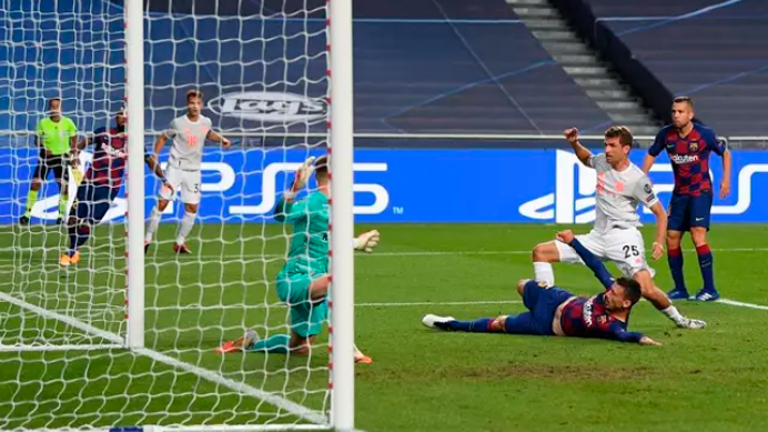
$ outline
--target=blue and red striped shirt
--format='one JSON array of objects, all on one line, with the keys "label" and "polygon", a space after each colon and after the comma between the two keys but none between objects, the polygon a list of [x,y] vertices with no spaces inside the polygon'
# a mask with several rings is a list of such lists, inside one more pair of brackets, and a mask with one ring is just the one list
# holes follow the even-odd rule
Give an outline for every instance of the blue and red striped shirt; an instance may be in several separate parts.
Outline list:
[{"label": "blue and red striped shirt", "polygon": [[111,128],[108,130],[103,127],[96,130],[92,141],[94,146],[94,151],[92,161],[90,167],[85,175],[86,180],[95,185],[102,185],[117,189],[121,187],[123,179],[127,157],[126,138],[123,128]]},{"label": "blue and red striped shirt", "polygon": [[658,133],[653,144],[649,149],[648,153],[656,158],[665,148],[668,153],[673,169],[675,181],[674,193],[681,195],[699,196],[704,192],[712,192],[712,183],[709,171],[709,155],[713,151],[722,157],[726,149],[725,142],[719,140],[713,130],[695,122],[693,128],[686,137],[681,137],[673,125],[666,126]]}]

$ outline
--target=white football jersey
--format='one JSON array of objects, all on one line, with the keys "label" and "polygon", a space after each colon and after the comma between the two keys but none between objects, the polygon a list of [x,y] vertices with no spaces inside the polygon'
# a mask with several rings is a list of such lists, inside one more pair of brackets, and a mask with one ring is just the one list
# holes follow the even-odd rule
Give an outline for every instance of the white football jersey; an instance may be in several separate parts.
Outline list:
[{"label": "white football jersey", "polygon": [[629,166],[622,171],[615,171],[606,160],[606,155],[603,153],[589,157],[589,165],[596,170],[597,176],[595,231],[604,232],[613,228],[625,228],[641,226],[637,212],[638,202],[648,207],[655,205],[658,201],[649,178],[642,170],[631,162]]},{"label": "white football jersey", "polygon": [[208,133],[211,129],[212,125],[212,121],[201,114],[196,122],[192,122],[186,114],[173,120],[170,124],[169,128],[163,133],[167,138],[172,139],[172,143],[169,160],[169,165],[186,171],[197,171],[201,169],[202,156],[205,141]]}]

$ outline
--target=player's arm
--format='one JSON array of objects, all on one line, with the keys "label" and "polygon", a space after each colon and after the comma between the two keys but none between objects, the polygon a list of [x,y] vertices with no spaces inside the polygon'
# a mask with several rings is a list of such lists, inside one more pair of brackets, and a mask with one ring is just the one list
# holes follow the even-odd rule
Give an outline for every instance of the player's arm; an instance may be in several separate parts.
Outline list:
[{"label": "player's arm", "polygon": [[665,148],[665,141],[666,133],[664,129],[658,133],[653,143],[650,147],[644,159],[643,166],[642,170],[647,174],[649,173],[650,169],[658,156]]},{"label": "player's arm", "polygon": [[177,132],[176,121],[175,119],[171,121],[170,126],[159,135],[154,145],[154,155],[156,159],[164,147],[168,139],[172,139],[176,136]]},{"label": "player's arm", "polygon": [[578,141],[579,136],[579,132],[577,128],[571,128],[564,131],[564,135],[567,140],[571,146],[578,159],[586,166],[591,166],[590,161],[591,156],[592,158],[592,153]]},{"label": "player's arm", "polygon": [[732,166],[732,156],[725,139],[718,139],[716,135],[712,132],[712,136],[708,140],[708,145],[710,146],[711,150],[721,156],[723,167],[723,177],[720,186],[720,198],[722,199],[726,197],[730,194],[730,182]]},{"label": "player's arm", "polygon": [[614,279],[600,260],[588,250],[578,241],[570,229],[557,233],[557,239],[571,246],[577,253],[588,267],[592,270],[594,274],[606,289],[610,289],[614,284]]},{"label": "player's arm", "polygon": [[314,163],[315,157],[310,157],[297,169],[292,186],[289,190],[284,192],[281,198],[278,202],[274,211],[275,219],[281,222],[287,220],[295,220],[304,216],[306,211],[306,201],[304,200],[294,203],[296,195],[306,184],[314,169]]},{"label": "player's arm", "polygon": [[668,221],[666,211],[657,196],[656,196],[649,178],[644,175],[636,184],[633,193],[633,197],[651,210],[656,219],[656,234],[655,239],[652,245],[652,259],[657,260],[663,255]]},{"label": "player's arm", "polygon": [[649,337],[637,332],[632,332],[628,331],[621,325],[617,322],[613,322],[608,330],[609,335],[613,339],[622,342],[638,343],[642,345],[656,345],[658,346],[663,345],[659,342],[655,341]]},{"label": "player's arm", "polygon": [[157,177],[163,184],[169,187],[160,163],[154,155],[146,151],[144,160],[147,166]]},{"label": "player's arm", "polygon": [[220,134],[216,132],[212,129],[210,129],[205,137],[209,140],[213,142],[220,142],[222,145],[222,147],[227,148],[231,146],[231,141]]}]

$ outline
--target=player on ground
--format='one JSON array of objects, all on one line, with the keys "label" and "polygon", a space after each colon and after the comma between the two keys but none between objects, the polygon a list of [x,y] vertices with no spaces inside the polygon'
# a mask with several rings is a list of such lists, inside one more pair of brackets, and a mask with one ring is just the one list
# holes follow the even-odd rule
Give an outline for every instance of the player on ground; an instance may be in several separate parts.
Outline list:
[{"label": "player on ground", "polygon": [[[109,129],[102,127],[95,130],[92,137],[87,137],[77,143],[76,149],[81,149],[92,143],[94,147],[92,162],[81,183],[67,223],[70,241],[70,249],[60,257],[60,263],[63,267],[78,263],[80,259],[79,248],[87,242],[93,228],[102,220],[109,210],[122,185],[127,155],[125,131],[126,119],[124,109],[120,109],[116,115],[116,126]],[[145,156],[145,162],[163,183],[167,183],[159,164],[148,152]]]},{"label": "player on ground", "polygon": [[624,277],[614,280],[599,259],[591,253],[576,239],[571,231],[563,231],[557,235],[558,240],[571,246],[575,252],[590,268],[603,285],[606,291],[590,298],[578,297],[558,287],[551,287],[544,281],[520,280],[516,288],[523,299],[525,307],[530,311],[514,316],[503,315],[496,318],[483,318],[472,321],[458,321],[451,317],[442,317],[430,314],[426,315],[422,321],[425,326],[448,331],[481,332],[493,332],[514,334],[587,337],[610,339],[625,342],[633,342],[645,345],[662,345],[641,333],[627,331],[627,324],[632,307],[641,299],[641,289],[637,281]]},{"label": "player on ground", "polygon": [[675,181],[674,189],[669,206],[669,222],[666,240],[668,251],[668,263],[676,287],[667,294],[672,299],[684,299],[690,297],[684,280],[681,241],[684,232],[689,231],[697,253],[704,286],[693,299],[701,301],[716,301],[720,296],[715,286],[713,274],[713,257],[707,241],[707,233],[710,223],[710,215],[713,198],[712,183],[709,173],[709,154],[713,151],[722,157],[723,169],[723,178],[720,185],[720,197],[725,198],[730,192],[731,155],[724,141],[718,140],[714,131],[702,125],[693,122],[694,113],[692,100],[687,97],[674,98],[672,109],[673,124],[662,128],[645,158],[642,170],[648,173],[657,156],[664,150],[668,152],[673,169]]},{"label": "player on ground", "polygon": [[[580,161],[587,166],[595,169],[597,174],[596,217],[594,228],[589,234],[577,236],[584,247],[599,258],[613,261],[626,276],[632,278],[640,284],[643,296],[675,323],[678,327],[696,329],[706,327],[706,322],[683,317],[663,292],[654,284],[652,270],[646,262],[644,240],[637,227],[641,226],[637,212],[638,202],[649,207],[656,217],[657,223],[656,240],[653,244],[653,260],[659,259],[662,255],[667,222],[667,217],[663,207],[654,193],[650,180],[628,157],[634,139],[628,128],[614,125],[605,132],[605,154],[594,155],[578,142],[578,129],[566,129],[565,135]],[[543,281],[550,285],[555,285],[551,262],[583,262],[573,249],[559,240],[537,245],[533,252],[535,275],[537,281]]]},{"label": "player on ground", "polygon": [[[327,158],[323,155],[314,164],[315,178],[319,190],[294,203],[295,194],[303,188],[311,174],[314,158],[309,158],[298,170],[291,190],[286,192],[275,208],[275,220],[293,223],[293,235],[287,260],[282,270],[277,276],[276,286],[279,299],[287,304],[290,310],[291,335],[276,335],[261,341],[255,331],[249,329],[242,338],[222,344],[216,353],[253,352],[270,352],[283,353],[292,352],[307,356],[328,312],[328,305],[326,295],[330,282],[328,271],[328,220],[329,192]],[[377,246],[380,234],[376,230],[363,233],[355,239],[354,249],[370,253]],[[371,359],[355,348],[355,362],[370,363]]]},{"label": "player on ground", "polygon": [[77,138],[77,128],[71,119],[62,115],[61,110],[62,100],[58,98],[53,98],[48,101],[49,111],[49,116],[39,122],[36,131],[36,144],[40,151],[38,162],[32,177],[30,189],[27,199],[25,212],[18,221],[22,225],[29,224],[32,208],[37,200],[38,194],[43,182],[47,180],[48,174],[52,171],[60,191],[59,210],[57,221],[60,224],[65,213],[68,200],[68,163],[70,156],[70,149],[75,146]]},{"label": "player on ground", "polygon": [[154,147],[154,157],[157,159],[168,138],[173,140],[166,172],[169,187],[165,186],[161,189],[156,206],[152,210],[146,230],[145,241],[145,252],[149,247],[161,219],[162,214],[169,202],[175,199],[175,192],[180,190],[181,200],[184,204],[184,215],[180,223],[173,249],[177,253],[192,253],[184,241],[193,228],[201,197],[201,168],[204,143],[206,139],[221,143],[223,148],[228,148],[231,144],[229,140],[213,130],[211,120],[201,114],[203,103],[202,91],[190,90],[186,96],[188,113],[171,121],[169,129],[159,136]]}]

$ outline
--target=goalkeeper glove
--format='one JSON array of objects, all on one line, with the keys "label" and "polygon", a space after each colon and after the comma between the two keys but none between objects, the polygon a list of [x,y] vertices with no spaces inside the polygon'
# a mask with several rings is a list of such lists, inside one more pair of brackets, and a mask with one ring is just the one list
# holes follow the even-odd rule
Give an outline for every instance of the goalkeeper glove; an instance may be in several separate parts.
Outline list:
[{"label": "goalkeeper glove", "polygon": [[380,235],[377,230],[373,230],[362,234],[355,238],[354,243],[354,249],[364,251],[368,253],[373,252],[373,249],[379,244]]},{"label": "goalkeeper glove", "polygon": [[284,193],[284,198],[288,200],[292,200],[299,191],[305,186],[311,175],[314,170],[314,165],[315,157],[309,157],[298,169],[296,172],[291,190]]}]

